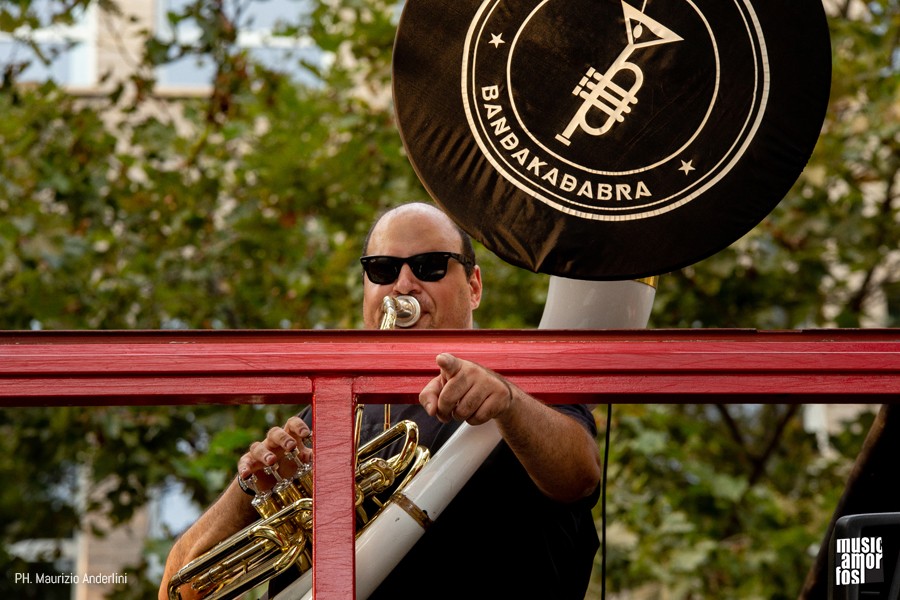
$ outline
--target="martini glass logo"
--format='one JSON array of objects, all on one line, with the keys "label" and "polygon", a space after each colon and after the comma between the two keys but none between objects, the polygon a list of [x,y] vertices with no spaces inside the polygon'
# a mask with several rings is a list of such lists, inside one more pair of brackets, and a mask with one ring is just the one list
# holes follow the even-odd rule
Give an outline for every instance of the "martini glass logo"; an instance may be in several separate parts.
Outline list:
[{"label": "martini glass logo", "polygon": [[[638,103],[637,94],[644,81],[643,73],[639,66],[629,60],[636,49],[682,41],[682,37],[661,24],[630,5],[622,2],[628,43],[609,68],[603,74],[591,66],[571,93],[584,101],[563,131],[554,138],[568,147],[571,143],[571,137],[579,130],[591,136],[602,136],[618,123],[624,122],[626,114],[631,113],[631,105]],[[598,127],[590,124],[589,117],[598,110],[601,114],[600,119],[604,122]]]}]

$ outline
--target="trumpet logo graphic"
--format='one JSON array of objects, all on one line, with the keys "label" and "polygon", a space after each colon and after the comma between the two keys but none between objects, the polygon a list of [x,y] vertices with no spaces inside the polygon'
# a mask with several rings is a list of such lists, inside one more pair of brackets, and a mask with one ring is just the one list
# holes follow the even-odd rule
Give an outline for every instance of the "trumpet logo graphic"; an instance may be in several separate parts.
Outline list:
[{"label": "trumpet logo graphic", "polygon": [[[591,66],[573,91],[573,95],[582,99],[582,103],[562,133],[555,136],[556,140],[568,146],[571,142],[571,137],[579,130],[592,136],[602,136],[618,123],[622,123],[634,104],[638,102],[637,94],[644,81],[644,75],[639,66],[629,60],[636,49],[682,41],[682,37],[627,3],[622,2],[628,43],[609,68],[603,74]],[[605,119],[599,127],[590,125],[589,117],[599,111],[601,119]]]},{"label": "trumpet logo graphic", "polygon": [[[466,122],[479,152],[504,187],[508,184],[523,193],[514,200],[526,206],[535,200],[563,214],[596,221],[614,222],[652,219],[686,206],[718,186],[743,160],[765,117],[772,85],[766,41],[752,0],[483,0],[469,23],[462,50],[459,87]],[[483,177],[481,165],[460,154],[457,168],[468,177]]]}]

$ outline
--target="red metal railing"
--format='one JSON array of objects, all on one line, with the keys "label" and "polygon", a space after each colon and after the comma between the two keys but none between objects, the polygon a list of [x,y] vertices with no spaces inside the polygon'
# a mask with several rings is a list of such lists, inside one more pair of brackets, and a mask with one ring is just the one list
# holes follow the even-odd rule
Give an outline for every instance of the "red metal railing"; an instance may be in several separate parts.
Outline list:
[{"label": "red metal railing", "polygon": [[836,402],[886,402],[900,399],[900,330],[831,330],[760,332],[751,330],[595,331],[421,331],[87,332],[0,332],[0,406],[129,405],[204,403],[312,403],[316,438],[314,588],[318,600],[355,598],[352,486],[352,413],[355,402],[415,402],[419,390],[436,374],[435,355],[447,351],[499,371],[526,390],[551,402],[776,402],[795,401]]}]

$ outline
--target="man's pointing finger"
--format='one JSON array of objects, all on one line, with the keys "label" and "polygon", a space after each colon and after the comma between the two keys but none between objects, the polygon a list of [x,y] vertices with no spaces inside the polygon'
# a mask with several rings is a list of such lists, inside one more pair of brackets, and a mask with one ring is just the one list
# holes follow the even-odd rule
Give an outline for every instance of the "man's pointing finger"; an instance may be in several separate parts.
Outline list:
[{"label": "man's pointing finger", "polygon": [[445,381],[450,379],[456,375],[462,368],[462,362],[452,354],[447,353],[443,353],[438,355],[436,360],[437,364],[441,370],[441,374]]}]

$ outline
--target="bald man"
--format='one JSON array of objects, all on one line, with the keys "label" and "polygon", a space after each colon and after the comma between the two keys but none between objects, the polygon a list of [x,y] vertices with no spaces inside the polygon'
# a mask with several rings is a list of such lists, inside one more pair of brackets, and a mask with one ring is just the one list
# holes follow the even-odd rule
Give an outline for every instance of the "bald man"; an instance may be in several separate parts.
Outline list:
[{"label": "bald man", "polygon": [[[418,423],[420,443],[435,453],[463,420],[474,426],[495,420],[503,441],[371,598],[539,598],[584,599],[598,544],[591,510],[597,499],[601,470],[594,420],[585,405],[546,405],[495,373],[475,363],[446,353],[436,356],[436,376],[421,392],[418,405],[402,405],[392,412],[392,422],[408,419]],[[422,314],[414,328],[461,329],[473,327],[473,312],[482,301],[482,277],[469,236],[435,206],[415,202],[388,211],[372,225],[363,247],[364,321],[367,329],[380,326],[383,296],[413,295],[420,303]],[[259,519],[236,479],[213,506],[177,541],[168,558],[159,598],[164,599],[168,579],[182,566],[224,538]],[[312,454],[300,441],[309,435],[309,410],[256,441],[238,463],[238,477],[246,479],[281,460],[285,452],[300,447],[306,462]],[[384,430],[382,407],[366,405],[362,443]],[[287,582],[284,577],[273,585],[271,596]]]}]

